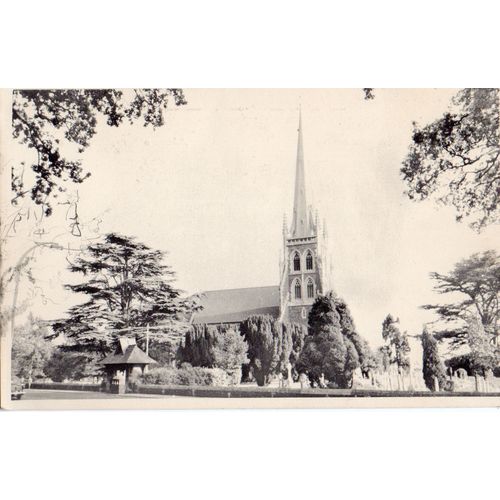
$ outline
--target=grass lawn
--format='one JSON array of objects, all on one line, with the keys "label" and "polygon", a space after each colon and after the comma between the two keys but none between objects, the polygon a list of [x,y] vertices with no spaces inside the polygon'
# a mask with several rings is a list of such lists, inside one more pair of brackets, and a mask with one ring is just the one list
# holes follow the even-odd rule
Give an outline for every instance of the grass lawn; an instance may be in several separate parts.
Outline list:
[{"label": "grass lawn", "polygon": [[131,394],[121,395],[97,392],[85,391],[53,390],[31,389],[26,389],[22,399],[23,401],[40,400],[63,400],[76,399],[80,400],[84,399],[88,400],[103,399],[148,398],[159,398],[180,397],[178,396],[150,395],[136,394]]}]

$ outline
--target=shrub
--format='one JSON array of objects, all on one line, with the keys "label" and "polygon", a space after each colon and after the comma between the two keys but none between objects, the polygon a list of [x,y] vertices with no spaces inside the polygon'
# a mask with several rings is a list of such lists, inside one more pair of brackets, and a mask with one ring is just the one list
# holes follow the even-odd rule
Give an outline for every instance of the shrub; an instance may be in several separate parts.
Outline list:
[{"label": "shrub", "polygon": [[236,385],[240,380],[241,375],[237,376],[232,374],[228,375],[224,370],[217,368],[192,367],[186,364],[179,368],[158,368],[152,369],[141,376],[141,383],[145,384],[160,385],[206,386],[223,386]]},{"label": "shrub", "polygon": [[249,361],[247,357],[248,345],[239,332],[232,328],[222,328],[218,330],[211,351],[213,362],[213,366],[228,371],[242,368],[241,366]]}]

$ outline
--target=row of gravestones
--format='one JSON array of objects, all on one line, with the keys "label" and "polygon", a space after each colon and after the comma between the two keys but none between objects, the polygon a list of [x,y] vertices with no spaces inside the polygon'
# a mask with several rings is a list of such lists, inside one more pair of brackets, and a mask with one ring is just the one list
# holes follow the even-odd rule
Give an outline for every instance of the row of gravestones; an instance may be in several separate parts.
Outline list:
[{"label": "row of gravestones", "polygon": [[404,375],[396,372],[392,372],[388,371],[374,375],[375,385],[384,390],[395,391],[425,391],[426,389],[425,384],[421,376],[412,370],[408,374]]},{"label": "row of gravestones", "polygon": [[[395,391],[426,391],[427,389],[422,378],[411,372],[405,376],[395,373],[386,372],[375,376],[376,385],[384,390]],[[470,387],[464,386],[469,379],[466,369],[459,368],[449,378],[454,388],[459,391],[462,389],[468,391],[472,390],[476,392],[485,393],[491,392],[493,388],[490,381],[491,377],[474,376],[474,383]],[[439,392],[439,383],[437,378],[435,380],[434,392]]]}]

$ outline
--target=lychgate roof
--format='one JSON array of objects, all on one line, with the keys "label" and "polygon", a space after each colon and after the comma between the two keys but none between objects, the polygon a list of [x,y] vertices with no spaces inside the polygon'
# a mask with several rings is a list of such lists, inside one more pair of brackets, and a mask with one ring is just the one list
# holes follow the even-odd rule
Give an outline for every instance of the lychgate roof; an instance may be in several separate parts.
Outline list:
[{"label": "lychgate roof", "polygon": [[115,353],[106,357],[100,361],[100,364],[108,365],[119,364],[151,364],[157,362],[150,357],[136,345],[129,345],[123,352],[120,346]]},{"label": "lychgate roof", "polygon": [[276,318],[279,317],[280,297],[278,286],[267,286],[263,287],[258,287],[208,291],[201,294],[200,301],[203,308],[202,310],[194,314],[192,322],[196,324],[205,323],[211,324],[228,323],[235,323],[242,322],[250,316],[256,314],[267,314]]}]

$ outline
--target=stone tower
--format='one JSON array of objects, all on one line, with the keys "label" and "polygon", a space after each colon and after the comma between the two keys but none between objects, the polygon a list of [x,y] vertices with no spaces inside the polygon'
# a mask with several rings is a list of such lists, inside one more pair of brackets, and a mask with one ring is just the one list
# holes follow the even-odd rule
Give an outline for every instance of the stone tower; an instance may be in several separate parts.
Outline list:
[{"label": "stone tower", "polygon": [[299,120],[293,215],[289,228],[285,217],[283,223],[283,250],[280,268],[280,320],[285,321],[307,324],[308,314],[315,299],[318,295],[326,292],[330,285],[327,281],[327,277],[330,273],[327,260],[327,235],[325,225],[321,229],[317,212],[313,215],[313,208],[307,205],[301,114]]}]

